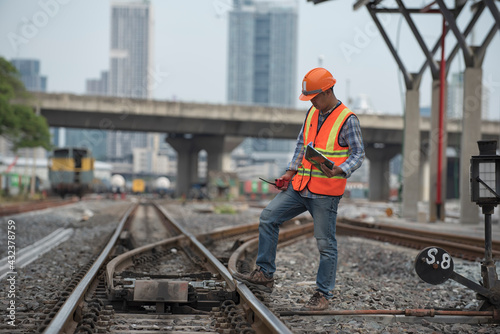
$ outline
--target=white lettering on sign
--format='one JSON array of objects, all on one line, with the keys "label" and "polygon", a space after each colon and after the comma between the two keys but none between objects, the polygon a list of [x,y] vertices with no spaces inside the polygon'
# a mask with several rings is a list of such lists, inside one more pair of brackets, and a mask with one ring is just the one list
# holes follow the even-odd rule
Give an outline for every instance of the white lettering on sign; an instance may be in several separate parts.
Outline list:
[{"label": "white lettering on sign", "polygon": [[451,258],[449,254],[445,252],[443,253],[441,261],[436,261],[436,257],[435,256],[438,252],[438,248],[432,248],[428,250],[427,254],[428,258],[425,259],[427,264],[431,265],[435,263],[438,265],[441,264],[441,268],[445,270],[449,268],[450,268],[451,262]]}]

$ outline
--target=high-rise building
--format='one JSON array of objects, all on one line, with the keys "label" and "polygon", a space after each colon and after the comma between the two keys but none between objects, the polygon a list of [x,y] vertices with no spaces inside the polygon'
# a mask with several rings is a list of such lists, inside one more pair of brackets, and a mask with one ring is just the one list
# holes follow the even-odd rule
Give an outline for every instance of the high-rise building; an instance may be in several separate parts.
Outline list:
[{"label": "high-rise building", "polygon": [[153,23],[152,14],[152,8],[148,0],[141,2],[113,2],[111,6],[111,37],[110,62],[108,90],[109,95],[132,98],[150,98],[150,92],[148,78],[148,70],[152,63],[152,27]]},{"label": "high-rise building", "polygon": [[451,79],[448,85],[447,104],[447,115],[449,119],[461,119],[463,112],[463,87],[464,89],[463,80],[463,72],[460,72],[451,74]]},{"label": "high-rise building", "polygon": [[153,134],[142,132],[120,131],[109,131],[107,138],[107,158],[112,161],[127,162],[132,163],[133,149],[136,148],[143,148],[148,147],[148,136]]},{"label": "high-rise building", "polygon": [[40,61],[35,59],[17,59],[12,59],[11,63],[16,67],[20,74],[22,82],[28,91],[41,92],[47,92],[47,77],[40,74]]},{"label": "high-rise building", "polygon": [[229,14],[228,80],[228,86],[227,91],[229,103],[255,104],[282,107],[294,107],[297,97],[296,87],[297,43],[297,8],[294,1],[269,1],[235,0],[233,9]]},{"label": "high-rise building", "polygon": [[[152,7],[149,1],[135,2],[112,2],[111,7],[111,31],[110,68],[107,76],[108,86],[107,95],[128,98],[151,98],[148,76],[148,70],[152,65],[152,30],[153,24]],[[133,148],[147,148],[148,137],[154,134],[134,132],[110,131],[107,137],[107,158],[111,161],[133,163]]]},{"label": "high-rise building", "polygon": [[87,79],[86,84],[86,94],[89,95],[104,96],[108,95],[108,72],[106,71],[102,71],[101,73],[101,77],[98,79]]},{"label": "high-rise building", "polygon": [[[233,8],[229,13],[227,103],[238,104],[252,104],[279,107],[294,107],[298,97],[296,76],[297,60],[297,26],[298,22],[297,5],[295,1],[278,1],[234,0]],[[242,143],[240,148],[251,161],[243,162],[257,166],[265,163],[282,167],[289,161],[288,155],[293,151],[294,141],[288,140],[249,138]]]},{"label": "high-rise building", "polygon": [[78,147],[85,147],[91,150],[93,157],[99,160],[105,160],[107,155],[106,149],[106,145],[107,141],[108,131],[97,129],[83,129],[67,128],[66,133],[65,146]]},{"label": "high-rise building", "polygon": [[[451,75],[451,79],[448,85],[447,104],[447,114],[450,119],[461,119],[463,114],[463,108],[464,72],[458,72]],[[491,88],[483,84],[482,86],[481,107],[482,111],[481,115],[482,119],[491,119],[490,110],[490,92]]]}]

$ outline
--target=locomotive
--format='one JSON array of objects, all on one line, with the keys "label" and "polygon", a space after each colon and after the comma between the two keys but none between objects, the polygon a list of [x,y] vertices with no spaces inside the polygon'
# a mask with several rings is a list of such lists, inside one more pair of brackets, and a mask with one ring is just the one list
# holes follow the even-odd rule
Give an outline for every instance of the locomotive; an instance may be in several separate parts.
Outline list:
[{"label": "locomotive", "polygon": [[86,193],[91,191],[92,186],[92,182],[94,178],[94,159],[90,150],[86,148],[65,147],[67,148],[59,148],[54,150],[49,161],[49,177],[52,191],[64,198],[65,194],[73,194],[81,197]]}]

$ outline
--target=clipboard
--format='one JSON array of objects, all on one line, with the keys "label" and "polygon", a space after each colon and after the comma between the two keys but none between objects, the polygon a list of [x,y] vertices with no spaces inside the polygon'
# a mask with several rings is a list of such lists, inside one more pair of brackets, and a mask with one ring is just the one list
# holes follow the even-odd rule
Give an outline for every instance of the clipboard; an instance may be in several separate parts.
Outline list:
[{"label": "clipboard", "polygon": [[305,154],[305,158],[315,166],[318,170],[322,171],[321,167],[321,163],[324,163],[327,167],[331,169],[334,165],[334,163],[328,159],[321,153],[315,149],[312,145],[312,143],[309,143],[306,147]]}]

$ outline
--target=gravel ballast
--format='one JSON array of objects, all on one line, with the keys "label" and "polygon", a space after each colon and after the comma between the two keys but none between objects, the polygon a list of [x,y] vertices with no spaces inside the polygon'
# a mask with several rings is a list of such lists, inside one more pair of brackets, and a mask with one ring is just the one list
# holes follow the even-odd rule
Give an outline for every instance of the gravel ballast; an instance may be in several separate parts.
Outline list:
[{"label": "gravel ballast", "polygon": [[[11,327],[5,320],[0,325],[0,333],[13,333],[14,331],[24,333],[38,333],[38,329],[47,313],[60,299],[62,294],[79,271],[86,265],[99,253],[102,246],[106,243],[121,217],[130,203],[126,202],[102,200],[89,200],[56,208],[9,216],[0,218],[0,223],[3,231],[7,231],[8,220],[15,221],[16,230],[15,239],[16,250],[26,247],[45,236],[60,228],[73,228],[73,233],[69,239],[41,256],[35,261],[22,268],[16,268],[17,274],[13,290],[6,279],[2,280],[0,287],[0,313],[6,314],[11,302],[15,301],[15,326]],[[7,238],[1,238],[0,243],[1,251],[0,256],[7,256]]]},{"label": "gravel ballast", "polygon": [[[56,301],[73,277],[96,253],[100,245],[105,242],[130,203],[118,201],[101,200],[80,202],[66,207],[0,218],[0,223],[5,232],[8,218],[16,221],[16,245],[21,248],[27,246],[61,227],[70,227],[74,229],[72,237],[26,267],[18,270],[16,290],[16,323],[23,323],[27,333],[35,333],[39,313]],[[359,238],[338,235],[339,257],[334,297],[330,302],[329,310],[398,310],[422,308],[465,310],[477,310],[479,304],[473,291],[451,280],[439,285],[431,285],[421,281],[414,272],[413,263],[419,251]],[[277,255],[277,268],[274,292],[265,297],[265,302],[277,312],[300,308],[315,291],[315,278],[319,258],[315,239],[309,238],[279,249]],[[420,323],[390,323],[386,320],[335,316],[322,317],[300,316],[283,316],[282,320],[296,333],[322,333],[498,333],[500,329],[496,325],[442,324],[424,320]],[[177,221],[194,234],[205,233],[217,228],[258,222],[261,209],[249,207],[243,204],[208,203],[164,201],[163,205]],[[477,283],[480,278],[480,263],[455,259],[455,271]],[[7,282],[3,281],[0,287],[0,311],[5,314],[9,302]],[[233,206],[236,213],[219,213],[215,209],[220,205]],[[0,257],[7,255],[7,243],[3,237],[0,241]],[[3,322],[0,333],[11,333]]]},{"label": "gravel ballast", "polygon": [[[399,310],[425,308],[430,309],[465,310],[473,311],[478,310],[479,303],[473,291],[451,280],[439,285],[433,285],[423,282],[414,271],[414,260],[419,251],[389,244],[355,237],[338,235],[338,262],[336,286],[333,292],[334,297],[330,302],[329,310]],[[319,259],[315,238],[309,238],[278,250],[276,260],[275,287],[272,293],[266,296],[265,302],[276,311],[298,310],[311,297],[315,290],[315,280]],[[307,316],[285,316],[281,319],[296,333],[311,333],[311,328],[318,333],[500,333],[500,328],[496,325],[474,325],[459,323],[440,323],[424,320],[418,323],[392,322],[387,316],[374,320],[344,316],[315,317]],[[208,213],[209,204],[189,203],[181,206],[172,203],[164,205],[178,221],[183,224],[193,233],[207,232],[214,228],[230,225],[245,224],[258,222],[261,209],[254,208],[244,209],[236,214],[226,214]],[[455,271],[475,282],[480,280],[480,263],[454,259]],[[369,209],[363,209],[375,215],[380,213]],[[343,209],[346,213],[349,209],[345,204]],[[349,208],[353,211],[359,208]]]}]

